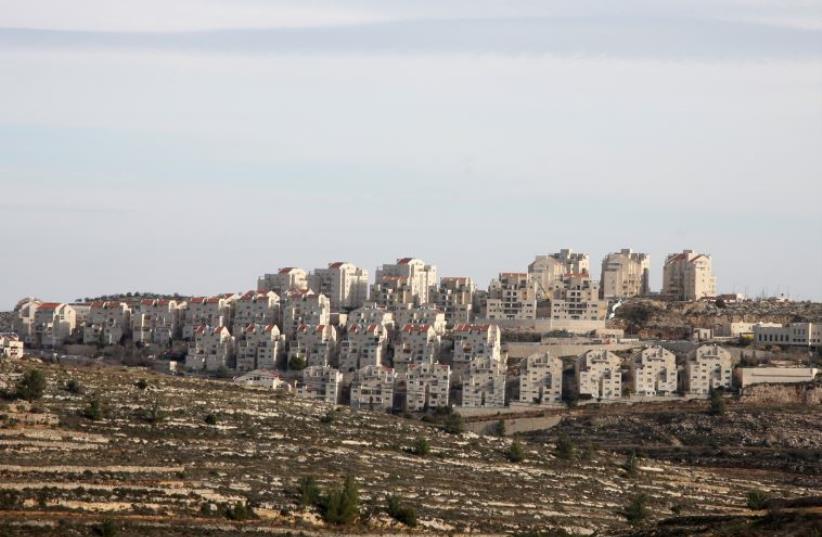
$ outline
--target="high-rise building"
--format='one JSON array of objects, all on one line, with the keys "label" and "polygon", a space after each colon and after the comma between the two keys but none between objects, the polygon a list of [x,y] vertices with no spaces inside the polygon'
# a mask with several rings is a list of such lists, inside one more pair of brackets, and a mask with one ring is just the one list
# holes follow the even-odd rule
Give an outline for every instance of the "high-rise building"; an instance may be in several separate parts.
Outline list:
[{"label": "high-rise building", "polygon": [[687,301],[716,296],[716,279],[713,273],[711,257],[707,255],[697,253],[692,250],[685,250],[681,253],[670,254],[666,259],[663,269],[663,280],[662,295],[673,300]]},{"label": "high-rise building", "polygon": [[627,298],[647,295],[649,291],[649,255],[633,252],[629,249],[623,249],[618,252],[610,253],[603,259],[600,286],[601,298],[608,299],[614,299]]}]

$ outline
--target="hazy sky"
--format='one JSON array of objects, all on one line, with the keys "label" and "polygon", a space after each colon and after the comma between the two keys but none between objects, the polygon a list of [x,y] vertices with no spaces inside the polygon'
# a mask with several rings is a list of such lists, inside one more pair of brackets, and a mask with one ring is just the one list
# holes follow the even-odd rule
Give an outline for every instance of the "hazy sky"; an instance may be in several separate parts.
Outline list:
[{"label": "hazy sky", "polygon": [[0,311],[27,294],[57,300],[129,290],[207,294],[253,288],[258,274],[292,264],[309,269],[347,259],[370,269],[401,256],[416,256],[439,266],[440,275],[470,275],[483,287],[496,272],[524,270],[534,255],[567,247],[590,253],[597,275],[603,254],[628,246],[652,255],[652,288],[659,288],[664,255],[687,247],[712,254],[720,291],[789,292],[795,298],[822,299],[822,1],[787,0],[453,1],[74,0],[0,0]]}]

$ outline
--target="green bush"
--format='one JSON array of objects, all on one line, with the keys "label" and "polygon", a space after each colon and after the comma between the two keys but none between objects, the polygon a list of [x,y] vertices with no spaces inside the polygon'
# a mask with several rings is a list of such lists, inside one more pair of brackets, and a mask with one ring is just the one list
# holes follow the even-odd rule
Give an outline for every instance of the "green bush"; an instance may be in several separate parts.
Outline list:
[{"label": "green bush", "polygon": [[330,424],[334,422],[335,420],[335,415],[333,411],[328,411],[327,413],[320,418],[320,422],[324,424]]},{"label": "green bush", "polygon": [[765,509],[770,498],[766,492],[759,490],[750,490],[746,495],[746,504],[749,509],[754,510],[760,510]]},{"label": "green bush", "polygon": [[573,459],[575,452],[575,446],[572,440],[564,433],[560,433],[556,441],[555,454],[556,457],[561,460],[568,461]]},{"label": "green bush", "polygon": [[16,396],[29,401],[33,401],[41,398],[47,385],[47,381],[43,372],[37,369],[30,369],[23,374],[16,386]]},{"label": "green bush", "polygon": [[297,356],[293,356],[288,363],[288,369],[297,371],[305,369],[307,367],[307,363],[305,359],[301,357]]},{"label": "green bush", "polygon": [[417,516],[416,511],[413,507],[402,505],[398,496],[390,495],[387,499],[387,514],[399,522],[409,527],[415,527],[417,524]]},{"label": "green bush", "polygon": [[448,415],[444,422],[443,426],[443,430],[447,433],[452,434],[459,434],[463,433],[465,428],[464,423],[462,416],[456,413],[453,413]]},{"label": "green bush", "polygon": [[411,449],[411,452],[416,455],[423,457],[427,456],[430,452],[430,445],[428,441],[425,437],[419,436],[421,437],[417,437]]},{"label": "green bush", "polygon": [[522,462],[525,458],[525,453],[521,443],[516,439],[510,446],[507,451],[506,455],[509,461],[513,463],[517,463]]},{"label": "green bush", "polygon": [[239,521],[257,518],[253,510],[248,503],[237,502],[232,506],[229,504],[224,504],[222,510],[223,516],[230,520]]},{"label": "green bush", "polygon": [[136,381],[135,384],[136,387],[141,390],[146,390],[148,386],[148,382],[144,379],[141,378]]},{"label": "green bush", "polygon": [[94,528],[94,533],[101,537],[114,537],[118,534],[119,530],[115,522],[111,519],[106,519]]},{"label": "green bush", "polygon": [[638,525],[648,518],[649,512],[647,505],[649,498],[646,494],[640,493],[632,498],[630,502],[625,507],[621,512],[622,516],[626,519],[629,524],[634,525]]},{"label": "green bush", "polygon": [[101,401],[96,397],[94,397],[88,401],[86,408],[81,411],[82,416],[90,420],[95,421],[102,419],[104,415],[103,407]]},{"label": "green bush", "polygon": [[710,400],[709,413],[714,416],[721,416],[725,414],[725,401],[720,390],[711,390],[710,396]]},{"label": "green bush", "polygon": [[352,523],[359,515],[359,495],[357,486],[352,477],[347,477],[342,487],[333,489],[320,499],[320,507],[323,518],[327,523],[339,525],[347,525]]},{"label": "green bush", "polygon": [[626,461],[623,465],[623,468],[626,472],[626,476],[629,478],[636,478],[639,472],[638,461],[637,453],[633,451],[627,456]]},{"label": "green bush", "polygon": [[15,509],[22,506],[22,500],[18,491],[14,490],[0,490],[0,509]]},{"label": "green bush", "polygon": [[212,413],[208,413],[204,418],[204,422],[208,425],[215,425],[218,423],[218,419],[216,415]]},{"label": "green bush", "polygon": [[300,505],[307,506],[314,506],[319,504],[320,500],[320,491],[314,478],[310,476],[307,476],[300,479],[298,486],[299,501]]},{"label": "green bush", "polygon": [[84,394],[84,388],[80,382],[75,379],[69,379],[65,385],[65,390],[71,394],[80,395]]},{"label": "green bush", "polygon": [[500,419],[495,425],[494,429],[494,433],[499,437],[504,437],[506,434],[506,425],[504,420]]}]

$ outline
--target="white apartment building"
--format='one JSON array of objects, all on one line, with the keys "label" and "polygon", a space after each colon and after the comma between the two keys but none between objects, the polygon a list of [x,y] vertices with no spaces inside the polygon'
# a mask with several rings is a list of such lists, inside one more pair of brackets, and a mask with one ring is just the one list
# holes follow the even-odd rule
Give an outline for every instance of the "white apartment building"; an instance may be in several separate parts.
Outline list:
[{"label": "white apartment building", "polygon": [[462,406],[468,408],[493,407],[503,407],[505,403],[506,371],[505,365],[498,361],[488,358],[480,358],[473,361],[467,374],[462,381]]},{"label": "white apartment building", "polygon": [[557,253],[546,255],[538,255],[528,267],[528,272],[531,278],[535,282],[542,293],[549,293],[556,285],[561,285],[564,277],[568,274],[590,274],[590,259],[587,254],[576,253],[569,249],[562,249]]},{"label": "white apartment building", "polygon": [[315,293],[324,295],[329,298],[331,311],[335,312],[348,311],[361,307],[368,299],[368,280],[369,274],[367,270],[346,262],[335,262],[330,264],[324,269],[316,269],[309,277],[309,286]]},{"label": "white apartment building", "polygon": [[340,371],[345,375],[356,372],[368,366],[381,366],[383,361],[388,341],[388,332],[383,325],[375,323],[367,326],[355,325],[348,330],[346,339],[341,343],[339,357]]},{"label": "white apartment building", "polygon": [[234,353],[234,339],[226,326],[210,326],[202,325],[195,328],[194,333],[194,342],[186,356],[185,367],[191,370],[199,371],[204,369],[208,371],[216,371],[223,367],[229,367]]},{"label": "white apartment building", "polygon": [[7,358],[14,359],[21,358],[24,354],[24,343],[18,335],[14,333],[0,333],[0,356]]},{"label": "white apartment building", "polygon": [[236,335],[243,331],[249,324],[266,326],[268,325],[281,323],[280,314],[280,298],[274,291],[262,292],[248,291],[242,295],[233,302],[234,309],[232,327],[232,333]]},{"label": "white apartment building", "polygon": [[449,401],[449,395],[451,371],[449,365],[424,362],[410,365],[407,372],[406,389],[406,406],[409,411],[420,411],[426,408],[448,407]]},{"label": "white apartment building", "polygon": [[600,289],[603,298],[607,300],[644,296],[649,293],[649,278],[650,260],[647,254],[634,252],[630,249],[622,249],[618,252],[610,253],[603,259],[601,276]]},{"label": "white apartment building", "polygon": [[539,284],[525,273],[500,273],[498,278],[492,281],[489,286],[482,313],[484,318],[488,320],[519,319],[535,319],[537,314],[538,288]]},{"label": "white apartment building", "polygon": [[821,371],[816,368],[790,367],[742,367],[734,369],[734,373],[738,386],[743,388],[758,384],[783,384],[812,382]]},{"label": "white apartment building", "polygon": [[132,338],[135,343],[164,345],[168,345],[172,340],[178,338],[181,332],[181,313],[186,302],[178,302],[174,300],[160,299],[143,299],[132,306],[131,319]]},{"label": "white apartment building", "polygon": [[476,291],[476,287],[474,282],[471,278],[465,277],[444,277],[440,279],[440,284],[434,295],[433,301],[437,306],[444,313],[446,322],[451,326],[464,323],[470,323],[473,318],[473,311],[474,295]]},{"label": "white apartment building", "polygon": [[131,311],[127,303],[111,301],[96,301],[91,304],[89,313],[83,326],[83,343],[88,344],[112,345],[120,343],[125,336],[130,333],[131,323]]},{"label": "white apartment building", "polygon": [[693,395],[708,395],[713,389],[722,388],[729,389],[732,385],[732,357],[728,351],[714,344],[699,346],[687,356],[684,379],[686,393]]},{"label": "white apartment building", "polygon": [[575,365],[575,375],[578,391],[580,397],[598,400],[615,400],[621,398],[622,394],[621,375],[621,360],[619,356],[610,351],[604,350],[590,350],[578,356]]},{"label": "white apartment building", "polygon": [[324,295],[315,293],[310,290],[292,290],[287,294],[282,306],[283,330],[287,338],[292,339],[301,325],[329,325],[331,318],[330,300]]},{"label": "white apartment building", "polygon": [[371,287],[370,300],[382,308],[393,309],[400,305],[409,304],[411,305],[419,303],[414,291],[413,283],[411,278],[405,276],[385,275]]},{"label": "white apartment building", "polygon": [[280,268],[277,273],[263,275],[258,278],[257,290],[261,292],[274,291],[278,296],[282,297],[292,290],[304,290],[308,289],[308,274],[304,269],[293,267]]},{"label": "white apartment building", "polygon": [[441,337],[431,325],[407,324],[400,330],[398,342],[394,346],[394,366],[398,373],[405,373],[411,364],[432,363],[437,361],[441,345]]},{"label": "white apartment building", "polygon": [[193,338],[195,330],[201,326],[217,327],[226,326],[230,326],[232,311],[232,303],[235,296],[230,294],[207,297],[194,297],[187,301],[184,308],[181,313],[183,318],[182,334],[183,338],[189,340]]},{"label": "white apartment building", "polygon": [[291,385],[287,382],[278,374],[270,370],[260,369],[248,372],[233,379],[234,383],[241,386],[251,388],[259,388],[271,390],[280,390],[291,391]]},{"label": "white apartment building", "polygon": [[634,394],[644,396],[672,395],[678,390],[678,374],[675,354],[657,345],[648,347],[632,355],[629,359],[629,379],[630,387]]},{"label": "white apartment building", "polygon": [[471,364],[480,359],[486,358],[498,363],[502,361],[501,344],[501,332],[498,326],[493,324],[462,324],[455,327],[452,333],[454,339],[453,364],[456,376],[460,378],[463,373],[467,372]]},{"label": "white apartment building", "polygon": [[395,323],[393,313],[379,306],[375,303],[368,303],[363,306],[352,311],[347,316],[346,326],[349,330],[354,326],[368,326],[372,324],[378,324],[385,327],[389,332],[394,329]]},{"label": "white apartment building", "polygon": [[297,328],[295,338],[289,340],[288,360],[290,364],[294,359],[301,359],[309,366],[327,366],[333,361],[337,346],[337,331],[333,325],[308,325],[304,324]]},{"label": "white apartment building", "polygon": [[55,347],[63,344],[74,335],[77,328],[77,312],[72,305],[62,303],[47,302],[39,304],[34,315],[34,340],[42,346],[47,347]]},{"label": "white apartment building", "polygon": [[447,325],[446,324],[445,314],[434,304],[424,304],[417,306],[409,304],[404,304],[394,308],[393,312],[395,321],[397,326],[403,327],[409,324],[418,325],[429,325],[440,335],[445,334]]},{"label": "white apartment building", "polygon": [[[375,287],[378,291],[380,287],[395,281],[396,278],[405,279],[411,294],[411,303],[420,304],[431,302],[432,293],[436,290],[437,282],[437,270],[435,266],[426,264],[423,260],[413,258],[402,258],[397,260],[395,264],[385,264],[376,270]],[[372,300],[377,300],[372,295]]]},{"label": "white apartment building", "polygon": [[335,368],[328,366],[309,366],[301,371],[300,381],[298,384],[296,393],[298,397],[335,404],[339,402],[341,394],[342,374]]},{"label": "white apartment building", "polygon": [[30,345],[38,343],[36,337],[35,322],[36,312],[41,303],[40,300],[33,298],[24,298],[17,303],[14,309],[15,315],[13,322],[13,328],[15,333],[19,335],[23,342]]},{"label": "white apartment building", "polygon": [[397,376],[393,369],[377,365],[369,365],[358,370],[352,381],[350,403],[353,409],[381,409],[388,410],[392,408],[394,395],[394,386]]},{"label": "white apartment building", "polygon": [[285,354],[285,337],[281,335],[279,328],[275,325],[249,324],[244,328],[235,332],[237,341],[236,368],[239,371],[249,371],[263,369],[275,369],[281,356]]},{"label": "white apartment building", "polygon": [[562,402],[562,389],[563,363],[560,358],[552,356],[547,351],[530,355],[522,362],[519,378],[519,403],[544,405]]},{"label": "white apartment building", "polygon": [[668,255],[663,268],[663,280],[662,295],[674,300],[689,301],[716,296],[716,279],[713,273],[711,257],[704,254],[700,254],[687,249],[680,253]]},{"label": "white apartment building", "polygon": [[764,323],[753,325],[754,343],[760,346],[767,345],[789,346],[816,347],[822,346],[822,323],[818,323],[800,322],[783,325]]},{"label": "white apartment building", "polygon": [[596,281],[591,280],[587,273],[581,274],[567,274],[560,283],[556,283],[548,295],[549,299],[540,301],[538,309],[538,317],[556,320],[574,320],[597,321],[606,320],[608,301],[599,298],[599,287]]}]

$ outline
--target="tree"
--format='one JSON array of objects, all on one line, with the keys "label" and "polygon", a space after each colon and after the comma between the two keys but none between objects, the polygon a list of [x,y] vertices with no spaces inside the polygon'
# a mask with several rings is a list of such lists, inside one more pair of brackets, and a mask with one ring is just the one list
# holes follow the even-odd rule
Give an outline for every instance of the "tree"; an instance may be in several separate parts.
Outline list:
[{"label": "tree", "polygon": [[148,382],[145,379],[141,378],[142,379],[138,379],[135,383],[135,386],[140,390],[142,391],[146,390],[148,386]]},{"label": "tree", "polygon": [[754,510],[760,510],[765,509],[770,498],[766,492],[759,490],[750,490],[746,495],[746,504],[749,509]]},{"label": "tree", "polygon": [[208,425],[216,425],[218,421],[218,419],[216,415],[212,413],[208,413],[204,418],[204,422]]},{"label": "tree", "polygon": [[82,412],[82,416],[92,421],[96,421],[102,418],[104,413],[101,402],[97,397],[93,397],[93,398],[89,400],[87,406]]},{"label": "tree", "polygon": [[340,525],[346,525],[351,523],[356,519],[359,514],[359,495],[357,486],[352,477],[348,476],[345,480],[343,486],[340,488],[330,490],[328,494],[321,499],[321,510],[324,520],[329,523]]},{"label": "tree", "polygon": [[94,533],[101,537],[115,537],[118,533],[119,530],[115,523],[112,519],[106,519],[94,528]]},{"label": "tree", "polygon": [[299,503],[303,506],[314,506],[318,504],[320,500],[320,491],[314,478],[310,476],[306,476],[301,478],[298,484]]},{"label": "tree", "polygon": [[523,448],[521,444],[518,440],[514,440],[507,451],[506,455],[510,462],[515,463],[522,462],[525,458],[525,453]]},{"label": "tree", "polygon": [[464,421],[461,415],[456,413],[452,413],[447,416],[443,425],[443,430],[450,434],[460,434],[464,432]]},{"label": "tree", "polygon": [[143,412],[143,418],[145,421],[154,425],[160,422],[165,418],[165,414],[162,410],[160,403],[158,399],[154,399],[151,406]]},{"label": "tree", "polygon": [[84,388],[80,382],[75,379],[69,379],[65,385],[65,390],[72,394],[79,395],[84,394]]},{"label": "tree", "polygon": [[506,425],[504,420],[500,419],[495,425],[495,429],[494,430],[495,434],[499,437],[504,437],[506,434]]},{"label": "tree", "polygon": [[720,390],[714,389],[710,391],[710,401],[709,414],[715,416],[721,416],[725,414],[725,401]]},{"label": "tree", "polygon": [[648,517],[649,513],[647,506],[649,498],[646,494],[640,493],[632,498],[630,502],[624,507],[621,513],[630,525],[639,525]]},{"label": "tree", "polygon": [[417,519],[416,510],[411,507],[402,505],[399,497],[395,495],[389,495],[387,498],[387,513],[396,520],[409,527],[415,527],[417,524]]},{"label": "tree", "polygon": [[555,454],[558,459],[566,461],[573,459],[575,452],[575,446],[571,439],[564,433],[560,433],[556,441]]},{"label": "tree", "polygon": [[631,451],[628,456],[625,463],[624,462],[623,468],[626,472],[626,476],[629,478],[634,478],[638,476],[638,459],[635,451]]},{"label": "tree", "polygon": [[292,356],[288,363],[288,369],[297,371],[305,369],[307,367],[307,363],[305,359],[299,356]]},{"label": "tree", "polygon": [[35,369],[28,369],[23,375],[16,385],[16,391],[17,397],[30,401],[38,400],[43,396],[47,383],[45,376],[42,371]]},{"label": "tree", "polygon": [[427,456],[430,452],[430,446],[428,441],[425,437],[419,436],[415,440],[411,450],[413,454],[423,457]]}]

